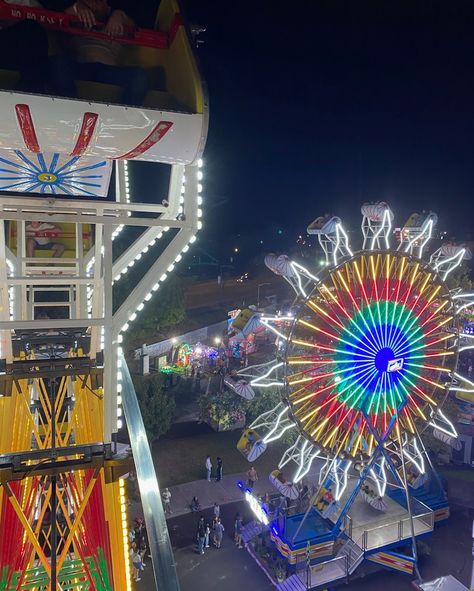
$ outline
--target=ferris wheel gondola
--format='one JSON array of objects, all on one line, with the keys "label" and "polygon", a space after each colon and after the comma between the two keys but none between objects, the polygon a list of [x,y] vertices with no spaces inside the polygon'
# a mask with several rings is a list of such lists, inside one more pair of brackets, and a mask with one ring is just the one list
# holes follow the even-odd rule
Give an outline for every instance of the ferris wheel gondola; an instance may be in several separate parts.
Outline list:
[{"label": "ferris wheel gondola", "polygon": [[293,483],[288,481],[280,470],[275,470],[269,474],[269,479],[270,483],[284,496],[292,500],[296,500],[299,496],[299,490],[297,486]]},{"label": "ferris wheel gondola", "polygon": [[381,222],[387,214],[391,221],[393,220],[394,216],[393,212],[387,203],[382,201],[373,203],[370,202],[364,203],[361,208],[361,212],[363,216],[368,218],[371,222]]},{"label": "ferris wheel gondola", "polygon": [[325,215],[315,218],[312,223],[308,225],[307,229],[307,233],[311,235],[331,235],[336,233],[336,229],[338,224],[340,224],[342,220],[336,216]]},{"label": "ferris wheel gondola", "polygon": [[[5,477],[0,485],[0,530],[4,533],[0,550],[1,579],[32,588],[68,589],[83,585],[88,588],[129,590],[133,587],[129,549],[126,478],[134,464],[140,489],[155,575],[155,588],[179,587],[156,476],[136,393],[120,345],[124,334],[194,242],[202,225],[203,153],[206,141],[208,115],[206,91],[193,50],[194,45],[177,0],[160,0],[155,30],[127,30],[111,39],[106,33],[81,26],[77,15],[43,10],[36,2],[0,2],[0,19],[11,50],[0,69],[0,153],[1,247],[0,268],[4,295],[0,312],[0,361],[16,379],[0,379],[0,451],[28,470]],[[100,44],[123,49],[121,66],[131,67],[148,85],[143,100],[123,101],[127,87],[80,79],[71,80],[71,92],[50,96],[43,80],[22,93],[25,71],[16,71],[15,41],[28,53],[28,68],[37,70],[51,58],[61,59],[59,38],[67,40],[67,35],[98,40]],[[158,182],[167,192],[157,191],[145,204],[131,188],[137,161],[151,163]],[[115,454],[113,442],[125,419],[134,457]],[[133,288],[128,296],[117,298],[122,278],[143,257],[140,270],[132,280]],[[113,241],[126,226],[135,228],[129,244],[122,252],[113,247]],[[37,30],[44,42],[42,54],[36,37],[14,35],[14,31]]]},{"label": "ferris wheel gondola", "polygon": [[231,375],[224,377],[224,384],[231,390],[243,398],[247,400],[251,400],[255,397],[255,393],[253,389],[249,383],[245,380],[239,379],[241,380],[235,379]]},{"label": "ferris wheel gondola", "polygon": [[276,274],[282,276],[287,279],[291,279],[295,276],[295,272],[291,264],[290,258],[286,255],[267,254],[264,260],[266,266]]}]

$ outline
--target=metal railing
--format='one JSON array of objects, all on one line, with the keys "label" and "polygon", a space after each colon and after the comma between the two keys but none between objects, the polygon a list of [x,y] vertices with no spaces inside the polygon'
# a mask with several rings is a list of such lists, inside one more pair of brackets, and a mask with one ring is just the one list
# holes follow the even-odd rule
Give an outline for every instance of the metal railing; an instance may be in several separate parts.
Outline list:
[{"label": "metal railing", "polygon": [[[360,546],[364,552],[373,549],[403,540],[411,537],[411,531],[410,516],[405,518],[371,528],[365,529],[355,543]],[[433,530],[434,526],[434,513],[421,503],[417,508],[420,512],[413,515],[413,519],[415,534],[419,535]],[[424,506],[425,511],[421,512]]]},{"label": "metal railing", "polygon": [[298,575],[301,580],[308,590],[309,589],[339,579],[348,577],[349,559],[345,554],[331,559],[308,567],[303,571],[299,572]]}]

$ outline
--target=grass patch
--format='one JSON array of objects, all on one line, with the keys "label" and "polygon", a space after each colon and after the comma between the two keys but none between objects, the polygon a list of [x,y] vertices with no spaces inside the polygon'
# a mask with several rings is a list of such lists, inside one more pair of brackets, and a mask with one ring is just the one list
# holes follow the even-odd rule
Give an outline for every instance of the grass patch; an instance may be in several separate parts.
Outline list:
[{"label": "grass patch", "polygon": [[[160,487],[171,486],[201,479],[205,477],[204,465],[207,453],[210,455],[214,466],[216,465],[216,457],[220,456],[223,460],[224,474],[243,472],[249,469],[250,465],[235,447],[242,432],[238,431],[217,433],[212,432],[173,439],[163,439],[156,442],[153,446],[152,454],[159,479]],[[261,478],[266,478],[269,473],[277,467],[278,462],[287,446],[273,443],[266,451],[254,464]]]}]

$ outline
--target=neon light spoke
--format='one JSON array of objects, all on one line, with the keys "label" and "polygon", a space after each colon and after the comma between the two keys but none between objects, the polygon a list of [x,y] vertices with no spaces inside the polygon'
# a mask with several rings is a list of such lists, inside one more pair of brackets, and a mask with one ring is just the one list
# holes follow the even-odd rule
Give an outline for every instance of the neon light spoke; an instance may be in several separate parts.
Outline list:
[{"label": "neon light spoke", "polygon": [[308,298],[301,305],[299,315],[293,325],[286,352],[286,400],[293,416],[309,440],[332,454],[337,454],[344,450],[352,457],[359,453],[370,456],[386,435],[393,442],[396,433],[415,433],[417,421],[426,423],[446,390],[445,383],[453,373],[456,356],[453,344],[456,337],[450,294],[436,272],[407,254],[390,251],[361,253],[327,271]]}]

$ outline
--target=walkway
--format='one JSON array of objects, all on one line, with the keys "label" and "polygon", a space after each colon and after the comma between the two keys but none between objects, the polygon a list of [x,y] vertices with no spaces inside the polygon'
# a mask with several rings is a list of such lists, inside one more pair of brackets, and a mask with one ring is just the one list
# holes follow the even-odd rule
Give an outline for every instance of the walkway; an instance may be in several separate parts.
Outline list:
[{"label": "walkway", "polygon": [[[194,495],[198,497],[202,510],[213,507],[215,501],[220,505],[243,500],[243,494],[236,484],[240,480],[246,483],[247,478],[246,473],[225,475],[219,483],[212,479],[210,483],[204,479],[171,487],[170,486],[172,517],[179,516],[190,512],[190,504]],[[265,476],[256,482],[254,491],[257,495],[261,495],[267,492],[276,492]]]}]

